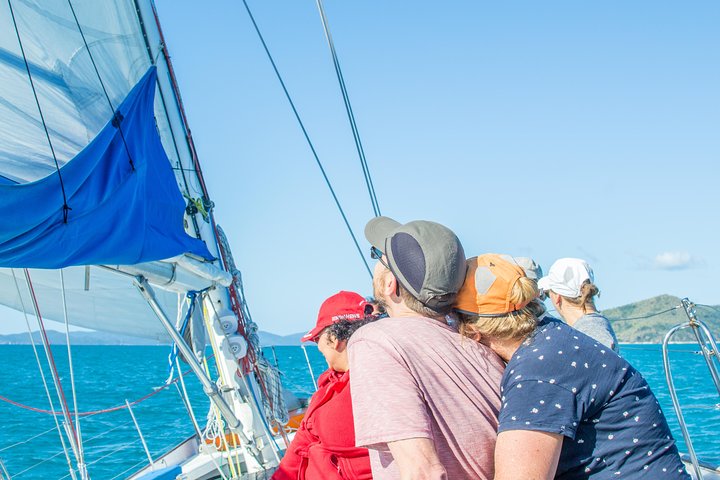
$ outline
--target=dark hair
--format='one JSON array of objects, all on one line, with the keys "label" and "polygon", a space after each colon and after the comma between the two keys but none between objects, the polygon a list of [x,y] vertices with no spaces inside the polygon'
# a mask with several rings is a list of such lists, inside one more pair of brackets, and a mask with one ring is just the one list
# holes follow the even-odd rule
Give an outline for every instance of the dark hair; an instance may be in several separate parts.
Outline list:
[{"label": "dark hair", "polygon": [[327,327],[327,330],[330,336],[340,341],[347,341],[356,330],[363,326],[378,320],[378,316],[369,315],[364,318],[365,319],[352,321],[346,320],[340,320]]},{"label": "dark hair", "polygon": [[[377,312],[376,316],[380,316],[386,314],[385,306],[380,302],[372,296],[364,297],[367,304],[365,308],[365,312],[366,316],[371,315],[377,308]],[[368,307],[373,307],[369,312]]]}]

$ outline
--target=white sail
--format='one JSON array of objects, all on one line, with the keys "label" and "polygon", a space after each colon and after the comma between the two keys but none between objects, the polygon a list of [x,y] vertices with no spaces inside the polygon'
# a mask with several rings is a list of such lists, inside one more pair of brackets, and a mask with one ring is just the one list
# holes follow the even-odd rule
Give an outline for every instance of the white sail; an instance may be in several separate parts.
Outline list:
[{"label": "white sail", "polygon": [[[90,50],[89,55],[72,11],[68,2],[38,2],[27,0],[12,0],[15,24],[7,3],[0,7],[0,179],[23,183],[37,180],[55,172],[56,168],[40,117],[26,69],[25,60],[29,63],[34,85],[57,160],[61,167],[88,144],[113,115],[110,104],[116,108],[156,59],[160,71],[155,106],[155,117],[164,149],[175,169],[178,185],[185,196],[196,199],[203,196],[179,117],[177,104],[160,50],[161,44],[150,3],[137,4],[133,1],[101,2],[90,0],[73,0],[71,4]],[[66,269],[66,292],[70,323],[77,326],[152,338],[168,338],[128,278],[92,266],[88,288],[84,267]],[[63,320],[59,273],[39,270],[31,272],[42,314],[50,319]],[[12,270],[2,268],[0,272],[0,304],[19,310],[30,308],[29,298],[18,297]],[[159,300],[171,315],[176,312],[177,296],[173,293],[159,294]],[[205,222],[199,221],[198,230],[203,230],[204,238],[212,238],[211,227]],[[23,295],[28,295],[23,273],[16,271]],[[198,287],[210,284],[199,275],[188,284]],[[187,230],[196,235],[192,220],[186,218]],[[138,16],[139,8],[149,21],[143,26]],[[206,241],[211,252],[218,255],[213,241]],[[22,51],[16,34],[15,23],[22,42]]]},{"label": "white sail", "polygon": [[[171,338],[213,402],[207,428],[192,441],[197,456],[181,468],[202,479],[205,470],[264,475],[277,464],[279,446],[270,426],[285,423],[287,415],[279,384],[279,374],[262,359],[254,323],[244,317],[244,301],[227,240],[215,221],[173,75],[151,1],[118,0],[114,1],[81,0],[57,1],[13,0],[0,8],[0,192],[5,194],[13,212],[0,221],[0,304],[32,314],[37,308],[44,318],[69,322],[77,326],[162,340]],[[177,326],[184,311],[182,300],[186,295],[193,299],[187,313],[192,349]],[[238,439],[240,444],[221,452],[199,446],[227,436]],[[81,442],[70,431],[69,438],[81,477],[85,478]],[[214,355],[217,379],[210,378],[210,368],[203,358],[206,337]],[[71,423],[69,411],[63,410],[66,421]]]}]

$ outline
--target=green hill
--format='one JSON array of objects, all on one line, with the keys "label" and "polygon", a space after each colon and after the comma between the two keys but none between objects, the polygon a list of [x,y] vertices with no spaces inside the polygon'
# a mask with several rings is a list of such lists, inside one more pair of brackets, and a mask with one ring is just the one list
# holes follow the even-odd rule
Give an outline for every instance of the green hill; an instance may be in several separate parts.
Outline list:
[{"label": "green hill", "polygon": [[[640,342],[661,343],[666,333],[675,325],[689,320],[683,308],[673,308],[681,304],[681,299],[670,295],[661,295],[655,297],[615,308],[606,310],[602,312],[611,322],[618,338],[621,343],[636,343]],[[716,337],[716,341],[720,341],[720,306],[707,307],[698,305],[696,309],[697,318],[706,324],[712,333]],[[673,341],[694,341],[694,336],[690,330],[684,330],[673,336]]]}]

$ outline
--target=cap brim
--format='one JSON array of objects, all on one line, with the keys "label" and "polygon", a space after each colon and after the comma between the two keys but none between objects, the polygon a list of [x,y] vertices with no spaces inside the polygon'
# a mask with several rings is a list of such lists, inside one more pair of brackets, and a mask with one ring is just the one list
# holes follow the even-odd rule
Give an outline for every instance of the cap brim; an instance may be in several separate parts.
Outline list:
[{"label": "cap brim", "polygon": [[317,327],[317,326],[311,330],[300,339],[301,342],[306,342],[311,341],[326,327]]},{"label": "cap brim", "polygon": [[549,277],[545,276],[536,281],[539,289],[545,291],[549,290],[551,282]]},{"label": "cap brim", "polygon": [[398,222],[388,217],[379,216],[372,219],[367,223],[364,231],[366,239],[374,246],[384,252],[385,245],[385,241],[391,234],[394,231],[402,225]]}]

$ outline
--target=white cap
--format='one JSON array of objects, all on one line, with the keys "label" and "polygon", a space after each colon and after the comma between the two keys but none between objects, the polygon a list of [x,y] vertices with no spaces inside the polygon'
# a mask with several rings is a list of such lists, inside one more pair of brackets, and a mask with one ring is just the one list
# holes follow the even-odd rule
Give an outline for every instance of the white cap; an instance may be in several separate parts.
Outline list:
[{"label": "white cap", "polygon": [[582,284],[588,280],[592,283],[594,282],[594,274],[588,263],[581,259],[573,258],[563,258],[554,262],[550,268],[547,276],[542,277],[538,282],[538,287],[545,291],[552,291],[565,297],[574,298],[580,297]]}]

